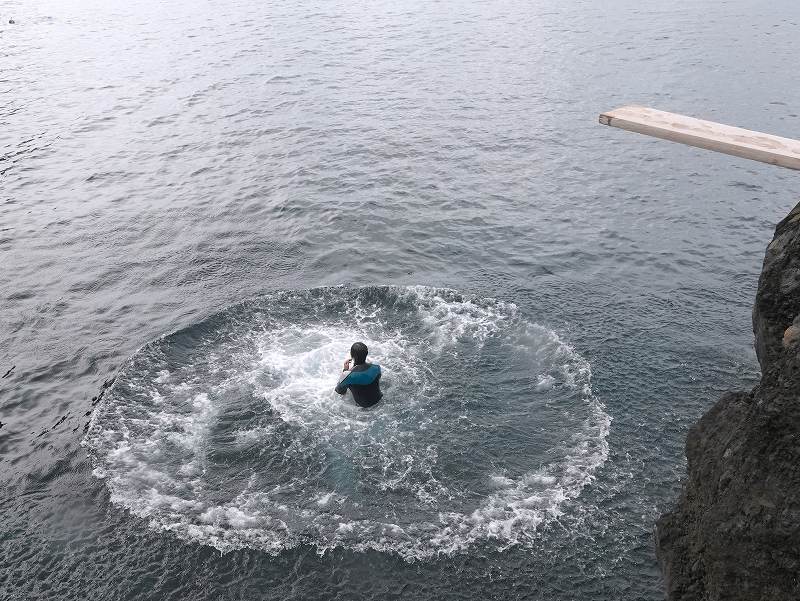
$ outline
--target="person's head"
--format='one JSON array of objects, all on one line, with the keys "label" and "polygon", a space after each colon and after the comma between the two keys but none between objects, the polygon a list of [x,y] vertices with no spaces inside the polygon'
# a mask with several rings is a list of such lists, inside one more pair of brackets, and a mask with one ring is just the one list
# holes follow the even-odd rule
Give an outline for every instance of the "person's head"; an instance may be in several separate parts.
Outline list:
[{"label": "person's head", "polygon": [[368,352],[368,348],[364,343],[360,342],[356,342],[351,346],[350,353],[351,356],[355,365],[359,365],[365,363]]}]

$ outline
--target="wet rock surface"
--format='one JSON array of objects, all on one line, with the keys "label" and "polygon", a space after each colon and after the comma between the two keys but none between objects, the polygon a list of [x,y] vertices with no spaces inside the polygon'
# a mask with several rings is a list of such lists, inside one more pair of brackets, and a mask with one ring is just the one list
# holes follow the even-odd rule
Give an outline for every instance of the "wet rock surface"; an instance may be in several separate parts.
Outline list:
[{"label": "wet rock surface", "polygon": [[776,227],[775,235],[766,253],[753,314],[756,350],[762,370],[761,383],[748,393],[728,393],[691,428],[686,443],[688,478],[676,508],[658,521],[656,528],[656,546],[670,600],[800,600],[800,344],[800,203]]}]

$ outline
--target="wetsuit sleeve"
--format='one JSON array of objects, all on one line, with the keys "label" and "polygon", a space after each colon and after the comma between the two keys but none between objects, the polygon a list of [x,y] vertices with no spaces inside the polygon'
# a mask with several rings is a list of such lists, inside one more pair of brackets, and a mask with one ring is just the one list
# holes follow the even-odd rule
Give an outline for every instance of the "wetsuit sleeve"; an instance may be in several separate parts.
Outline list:
[{"label": "wetsuit sleeve", "polygon": [[343,395],[347,392],[349,384],[348,385],[347,379],[351,372],[349,371],[344,371],[341,376],[335,388],[335,390],[338,394]]}]

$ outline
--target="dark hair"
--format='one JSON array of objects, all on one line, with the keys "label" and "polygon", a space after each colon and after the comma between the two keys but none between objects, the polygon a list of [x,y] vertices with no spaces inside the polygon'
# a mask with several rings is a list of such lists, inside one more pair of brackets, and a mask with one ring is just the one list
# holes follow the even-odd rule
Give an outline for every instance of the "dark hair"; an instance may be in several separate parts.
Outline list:
[{"label": "dark hair", "polygon": [[355,365],[363,364],[366,360],[368,352],[368,348],[364,343],[360,342],[356,342],[351,346],[350,353]]}]

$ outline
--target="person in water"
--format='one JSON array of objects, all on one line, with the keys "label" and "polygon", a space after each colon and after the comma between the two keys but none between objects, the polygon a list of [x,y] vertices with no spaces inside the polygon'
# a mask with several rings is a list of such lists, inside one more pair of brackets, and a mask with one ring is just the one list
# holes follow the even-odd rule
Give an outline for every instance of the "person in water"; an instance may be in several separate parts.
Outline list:
[{"label": "person in water", "polygon": [[365,362],[369,350],[363,342],[355,342],[350,349],[350,358],[344,362],[343,372],[335,388],[337,394],[344,395],[349,388],[357,405],[364,408],[373,406],[383,397],[380,388],[381,367],[377,364],[372,364]]}]

